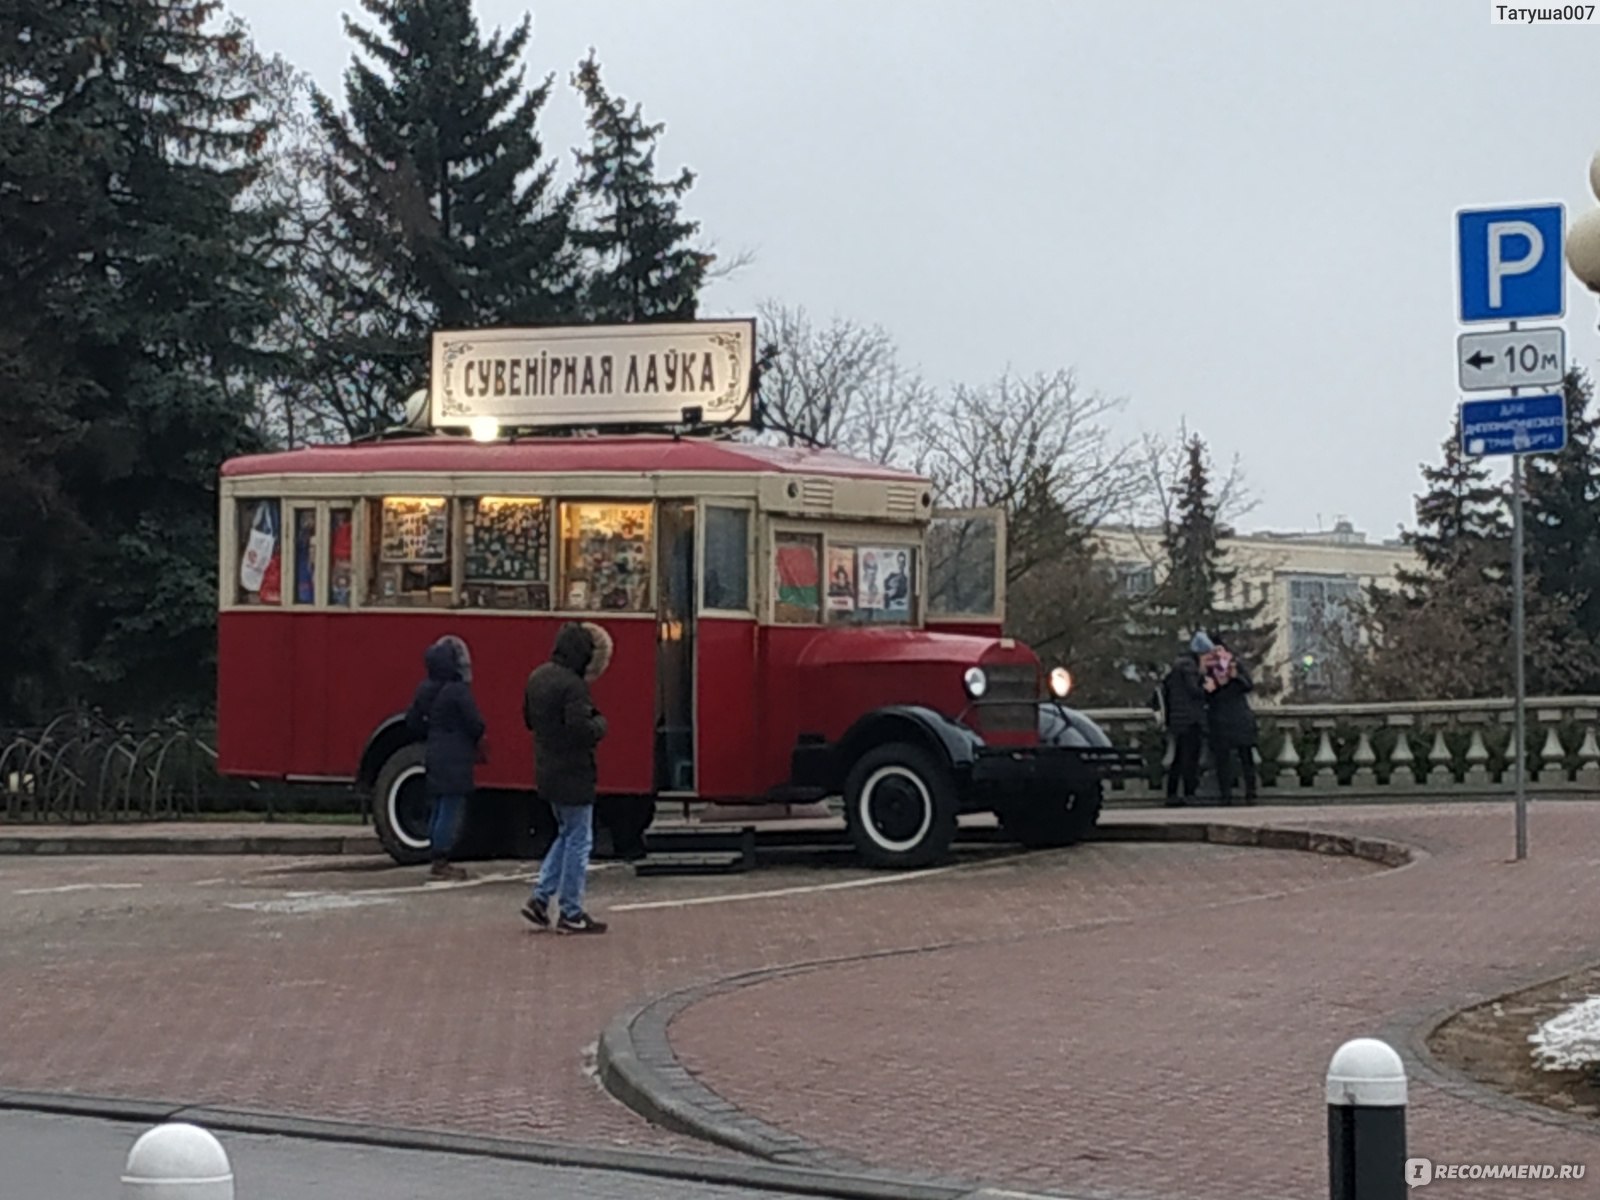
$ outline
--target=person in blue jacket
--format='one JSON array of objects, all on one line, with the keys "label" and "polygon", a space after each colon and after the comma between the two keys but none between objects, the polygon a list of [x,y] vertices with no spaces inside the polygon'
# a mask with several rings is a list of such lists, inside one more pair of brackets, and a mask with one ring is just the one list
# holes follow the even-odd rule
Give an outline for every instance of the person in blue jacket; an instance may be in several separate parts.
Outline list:
[{"label": "person in blue jacket", "polygon": [[424,762],[427,787],[432,804],[430,827],[431,877],[442,879],[467,879],[467,873],[448,861],[464,821],[466,803],[475,786],[475,766],[480,760],[486,726],[471,691],[471,660],[467,645],[458,637],[449,634],[434,643],[423,653],[427,676],[416,691],[405,721],[412,735],[426,740]]}]

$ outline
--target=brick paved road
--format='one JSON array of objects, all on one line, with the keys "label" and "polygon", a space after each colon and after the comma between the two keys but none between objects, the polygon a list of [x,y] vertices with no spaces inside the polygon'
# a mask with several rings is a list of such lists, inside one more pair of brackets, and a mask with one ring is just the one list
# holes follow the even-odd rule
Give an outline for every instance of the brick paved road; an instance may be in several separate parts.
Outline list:
[{"label": "brick paved road", "polygon": [[[904,882],[850,869],[795,867],[721,880],[637,880],[615,868],[595,876],[594,907],[614,917],[613,934],[592,941],[528,934],[514,914],[525,885],[514,876],[462,888],[419,888],[420,871],[361,861],[288,863],[233,859],[0,859],[0,1086],[233,1105],[341,1119],[723,1154],[651,1128],[602,1093],[586,1071],[586,1052],[617,1010],[663,992],[749,970],[889,949],[974,942],[968,947],[850,967],[719,997],[681,1017],[674,1042],[710,1085],[771,1121],[887,1166],[978,1174],[1017,1186],[1159,1200],[1264,1200],[1321,1194],[1321,1075],[1333,1045],[1402,1013],[1467,1000],[1599,951],[1593,856],[1600,857],[1600,804],[1534,806],[1532,862],[1511,867],[1509,806],[1243,813],[1421,842],[1433,857],[1397,874],[1341,858],[1205,845],[1098,844],[1050,855],[973,862]],[[1576,1135],[1419,1092],[1414,1146],[1526,1144],[1573,1153]]]},{"label": "brick paved road", "polygon": [[[1163,908],[1064,911],[1060,928],[994,943],[842,966],[711,997],[679,1016],[670,1033],[681,1060],[723,1097],[796,1134],[891,1167],[987,1165],[999,1182],[1139,1200],[1285,1200],[1326,1194],[1325,1113],[1319,1085],[1330,1054],[1345,1038],[1378,1033],[1394,1021],[1498,992],[1600,953],[1600,805],[1561,803],[1532,807],[1530,861],[1510,864],[1512,821],[1506,805],[1437,810],[1258,811],[1276,824],[1332,825],[1425,846],[1429,857],[1399,872],[1324,880],[1318,887],[1227,902],[1205,894]],[[1471,1103],[1414,1081],[1409,1122],[1412,1153],[1435,1158],[1588,1163],[1589,1183],[1437,1182],[1427,1194],[1478,1199],[1591,1194],[1600,1164],[1600,1125],[1574,1129]],[[1042,902],[1070,887],[1075,874],[1064,868],[1028,890]]]}]

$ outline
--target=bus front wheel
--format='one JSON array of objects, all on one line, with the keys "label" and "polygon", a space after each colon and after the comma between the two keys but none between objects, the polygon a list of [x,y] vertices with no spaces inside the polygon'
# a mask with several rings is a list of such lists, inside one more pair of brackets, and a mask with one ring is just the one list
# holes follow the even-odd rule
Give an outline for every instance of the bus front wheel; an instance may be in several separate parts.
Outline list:
[{"label": "bus front wheel", "polygon": [[376,832],[385,852],[400,865],[413,865],[428,862],[430,845],[429,830],[431,811],[423,763],[424,746],[414,742],[395,751],[380,768],[374,784],[373,809]]},{"label": "bus front wheel", "polygon": [[957,830],[959,803],[951,772],[923,748],[905,743],[891,743],[870,749],[854,765],[845,779],[844,792],[847,825],[853,844],[864,859],[873,866],[906,869],[930,865],[946,856]]}]

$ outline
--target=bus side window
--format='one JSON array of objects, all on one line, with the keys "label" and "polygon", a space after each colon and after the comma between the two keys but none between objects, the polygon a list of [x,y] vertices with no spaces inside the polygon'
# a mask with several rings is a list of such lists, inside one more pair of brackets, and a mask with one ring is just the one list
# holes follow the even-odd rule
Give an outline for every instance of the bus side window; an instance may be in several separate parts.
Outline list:
[{"label": "bus side window", "polygon": [[777,624],[819,624],[821,620],[821,536],[817,534],[777,533],[774,543],[774,619]]},{"label": "bus side window", "polygon": [[910,623],[915,612],[916,548],[908,545],[845,545],[830,542],[828,553],[829,580],[828,603],[830,621],[836,623],[859,624],[887,624]]},{"label": "bus side window", "polygon": [[280,605],[282,601],[282,566],[281,505],[277,499],[248,500],[243,498],[235,504],[237,537],[236,602],[242,605]]},{"label": "bus side window", "polygon": [[649,611],[653,555],[650,504],[562,503],[561,508],[561,609],[573,611]]},{"label": "bus side window", "polygon": [[482,497],[460,500],[463,511],[464,567],[463,598],[466,607],[547,610],[551,607],[551,538],[549,506],[543,499]]},{"label": "bus side window", "polygon": [[451,606],[450,505],[443,497],[386,497],[370,506],[372,525],[370,542],[372,567],[368,604],[376,606],[407,606],[447,608]]},{"label": "bus side window", "polygon": [[354,526],[353,509],[348,506],[333,506],[329,513],[329,540],[326,570],[328,605],[350,608],[352,601],[353,579],[353,542]]},{"label": "bus side window", "polygon": [[744,612],[750,608],[749,553],[748,540],[750,512],[743,508],[708,506],[705,511],[704,582],[704,607],[713,610]]},{"label": "bus side window", "polygon": [[291,509],[294,541],[293,567],[294,583],[292,603],[298,606],[315,605],[317,598],[317,510],[313,507],[295,507]]}]

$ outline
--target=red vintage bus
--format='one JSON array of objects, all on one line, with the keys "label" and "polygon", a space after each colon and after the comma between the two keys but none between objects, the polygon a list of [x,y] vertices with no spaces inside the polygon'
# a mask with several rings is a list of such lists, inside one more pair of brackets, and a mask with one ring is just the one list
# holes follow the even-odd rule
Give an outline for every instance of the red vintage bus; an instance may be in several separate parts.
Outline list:
[{"label": "red vintage bus", "polygon": [[1064,845],[1082,838],[1097,820],[1105,777],[1142,767],[1136,753],[1116,750],[1094,722],[1063,704],[1071,677],[1003,634],[1005,531],[999,513],[935,513],[929,479],[824,450],[765,447],[725,435],[465,436],[433,432],[236,458],[222,468],[218,765],[228,775],[280,780],[350,781],[371,792],[376,830],[395,861],[422,862],[428,847],[420,748],[406,732],[402,715],[422,671],[422,650],[446,632],[460,635],[472,650],[473,687],[488,724],[488,761],[478,771],[482,795],[536,797],[531,741],[520,716],[524,682],[568,619],[596,621],[615,639],[614,663],[593,689],[611,730],[598,751],[599,792],[635,833],[646,827],[660,798],[726,806],[842,799],[851,841],[871,864],[896,867],[927,865],[946,854],[962,812],[996,811],[1007,833],[1028,845]]}]

